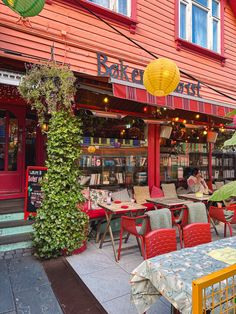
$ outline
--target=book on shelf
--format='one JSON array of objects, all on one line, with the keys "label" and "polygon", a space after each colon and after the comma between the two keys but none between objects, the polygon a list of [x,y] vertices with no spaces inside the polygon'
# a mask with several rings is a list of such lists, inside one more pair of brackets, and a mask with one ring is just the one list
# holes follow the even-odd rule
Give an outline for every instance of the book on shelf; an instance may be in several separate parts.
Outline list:
[{"label": "book on shelf", "polygon": [[214,174],[214,178],[217,179],[219,178],[219,170],[215,170]]},{"label": "book on shelf", "polygon": [[100,184],[100,180],[101,174],[99,173],[94,173],[96,174],[91,174],[90,181],[90,185],[98,185]]},{"label": "book on shelf", "polygon": [[90,175],[88,176],[80,176],[79,179],[79,183],[82,185],[86,185],[90,180]]},{"label": "book on shelf", "polygon": [[103,171],[102,174],[102,183],[105,184],[110,184],[109,177],[109,171]]},{"label": "book on shelf", "polygon": [[126,157],[126,166],[136,166],[136,156],[130,155],[132,156]]},{"label": "book on shelf", "polygon": [[121,172],[119,172],[115,174],[117,179],[118,184],[123,184],[124,182],[123,173]]},{"label": "book on shelf", "polygon": [[208,157],[206,156],[202,156],[202,164],[203,166],[207,166],[208,164]]},{"label": "book on shelf", "polygon": [[184,171],[183,172],[183,167],[178,167],[177,174],[178,179],[183,179],[183,175]]},{"label": "book on shelf", "polygon": [[135,175],[136,182],[139,183],[145,183],[147,180],[147,172],[137,172]]},{"label": "book on shelf", "polygon": [[145,166],[146,160],[147,162],[147,157],[140,157],[139,165],[141,166]]}]

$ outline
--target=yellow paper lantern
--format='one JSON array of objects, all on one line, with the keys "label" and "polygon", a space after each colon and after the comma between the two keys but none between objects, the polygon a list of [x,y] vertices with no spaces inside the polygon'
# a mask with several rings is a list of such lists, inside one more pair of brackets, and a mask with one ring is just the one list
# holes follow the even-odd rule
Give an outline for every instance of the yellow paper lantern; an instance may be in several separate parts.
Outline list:
[{"label": "yellow paper lantern", "polygon": [[96,151],[96,147],[94,146],[89,146],[87,150],[88,150],[88,152],[92,154],[93,153]]},{"label": "yellow paper lantern", "polygon": [[144,72],[144,78],[143,76],[144,85],[147,91],[151,94],[155,96],[159,96],[159,97],[168,95],[176,89],[180,81],[180,73],[178,68],[176,64],[171,60],[164,58],[160,58],[150,62],[147,66]]}]

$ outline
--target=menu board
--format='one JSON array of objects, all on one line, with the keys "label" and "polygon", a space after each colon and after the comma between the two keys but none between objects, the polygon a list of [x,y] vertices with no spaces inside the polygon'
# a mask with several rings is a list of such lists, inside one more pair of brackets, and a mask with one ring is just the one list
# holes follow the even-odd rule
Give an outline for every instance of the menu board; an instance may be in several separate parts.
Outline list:
[{"label": "menu board", "polygon": [[41,186],[42,180],[47,171],[47,167],[30,166],[28,168],[27,166],[26,177],[25,198],[24,215],[24,219],[27,220],[29,216],[30,215],[31,215],[35,216],[37,212],[37,209],[41,206],[43,197],[43,193],[41,189]]}]

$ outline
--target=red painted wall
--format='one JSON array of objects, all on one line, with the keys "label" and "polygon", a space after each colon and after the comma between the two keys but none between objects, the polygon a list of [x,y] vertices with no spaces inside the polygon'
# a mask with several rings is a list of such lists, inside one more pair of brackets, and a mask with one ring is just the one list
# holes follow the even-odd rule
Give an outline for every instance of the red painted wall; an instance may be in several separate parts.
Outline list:
[{"label": "red painted wall", "polygon": [[[82,10],[78,5],[72,5],[70,1],[61,1],[51,0],[51,4],[46,4],[44,9],[39,16],[30,19],[31,27],[27,27],[21,23],[17,23],[19,17],[1,2],[0,7],[0,49],[8,49],[46,59],[50,58],[50,48],[53,42],[55,43],[56,60],[70,64],[73,70],[91,75],[97,76],[96,52],[100,51],[105,53],[112,63],[122,59],[131,67],[143,69],[152,57],[120,35],[86,11]],[[224,17],[224,44],[223,51],[226,58],[224,67],[220,61],[203,54],[184,48],[177,51],[175,39],[176,32],[175,28],[176,8],[176,0],[164,0],[154,1],[137,0],[137,10],[136,15],[138,23],[134,34],[130,33],[129,26],[120,24],[116,21],[111,23],[125,34],[135,40],[157,56],[163,56],[175,60],[179,67],[216,88],[234,96],[235,92],[236,46],[235,42],[236,34],[236,19],[232,9],[236,9],[233,1],[231,1],[232,7],[227,2],[225,6]],[[206,98],[234,104],[234,101],[225,98],[202,86],[201,95]],[[28,58],[7,55],[1,50],[0,55],[24,60]]]}]

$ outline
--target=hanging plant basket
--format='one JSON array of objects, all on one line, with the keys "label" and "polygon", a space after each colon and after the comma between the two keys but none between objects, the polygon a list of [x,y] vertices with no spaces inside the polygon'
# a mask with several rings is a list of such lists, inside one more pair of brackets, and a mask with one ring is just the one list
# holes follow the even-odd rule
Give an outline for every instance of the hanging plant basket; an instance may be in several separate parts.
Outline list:
[{"label": "hanging plant basket", "polygon": [[45,0],[2,0],[5,5],[6,5],[14,11],[24,18],[36,16],[41,12],[44,7],[45,3]]},{"label": "hanging plant basket", "polygon": [[23,98],[25,98],[30,105],[37,111],[40,125],[41,127],[45,121],[45,116],[50,115],[58,111],[63,110],[71,110],[71,106],[74,101],[75,90],[75,83],[76,79],[73,73],[67,66],[63,66],[59,65],[54,62],[48,62],[50,63],[39,65],[32,65],[27,72],[25,77],[23,78],[19,87],[19,91]]}]

